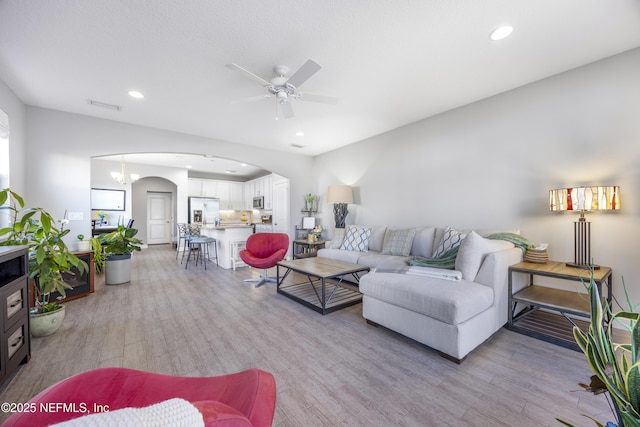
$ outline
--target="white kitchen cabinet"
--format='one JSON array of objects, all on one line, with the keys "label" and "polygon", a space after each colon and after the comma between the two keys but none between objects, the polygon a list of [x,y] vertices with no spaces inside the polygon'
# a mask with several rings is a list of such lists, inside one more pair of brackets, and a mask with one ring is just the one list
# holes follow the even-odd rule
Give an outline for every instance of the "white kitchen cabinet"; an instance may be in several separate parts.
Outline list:
[{"label": "white kitchen cabinet", "polygon": [[232,209],[239,210],[243,210],[244,192],[244,184],[240,182],[230,182],[229,196],[230,202]]},{"label": "white kitchen cabinet", "polygon": [[188,196],[191,197],[203,197],[202,188],[203,181],[199,179],[188,179]]},{"label": "white kitchen cabinet", "polygon": [[264,199],[264,209],[269,210],[273,210],[273,180],[272,175],[268,175],[268,176],[261,178],[262,182],[262,188]]},{"label": "white kitchen cabinet", "polygon": [[243,202],[244,184],[240,182],[226,181],[217,181],[217,196],[220,200],[220,208],[228,210],[242,210],[244,207]]},{"label": "white kitchen cabinet", "polygon": [[220,198],[219,193],[220,193],[219,186],[219,182],[212,180],[202,180],[202,197]]},{"label": "white kitchen cabinet", "polygon": [[252,180],[244,183],[243,187],[244,199],[244,203],[243,208],[248,210],[252,210],[253,208],[254,186],[254,181]]}]

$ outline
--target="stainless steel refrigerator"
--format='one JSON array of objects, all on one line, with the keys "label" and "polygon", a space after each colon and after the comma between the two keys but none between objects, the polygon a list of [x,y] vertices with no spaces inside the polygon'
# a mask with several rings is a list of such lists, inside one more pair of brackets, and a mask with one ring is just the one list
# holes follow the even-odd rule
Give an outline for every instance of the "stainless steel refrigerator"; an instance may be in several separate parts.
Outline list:
[{"label": "stainless steel refrigerator", "polygon": [[189,207],[189,222],[197,224],[215,224],[216,219],[219,218],[220,200],[216,198],[194,197],[188,197]]}]

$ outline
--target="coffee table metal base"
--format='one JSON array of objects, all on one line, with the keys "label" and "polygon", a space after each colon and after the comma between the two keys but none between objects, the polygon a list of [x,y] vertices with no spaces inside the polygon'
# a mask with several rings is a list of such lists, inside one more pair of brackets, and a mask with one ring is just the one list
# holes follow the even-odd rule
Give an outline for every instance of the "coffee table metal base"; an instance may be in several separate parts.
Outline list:
[{"label": "coffee table metal base", "polygon": [[[329,269],[319,270],[313,263],[322,262],[316,258],[286,261],[277,264],[277,292],[324,315],[362,302],[362,295],[359,291],[357,285],[344,281],[344,276],[351,276],[358,284],[360,273],[368,271],[369,267],[331,261],[325,267]],[[284,275],[279,274],[281,266],[284,270]],[[285,282],[287,278],[291,279]]]}]

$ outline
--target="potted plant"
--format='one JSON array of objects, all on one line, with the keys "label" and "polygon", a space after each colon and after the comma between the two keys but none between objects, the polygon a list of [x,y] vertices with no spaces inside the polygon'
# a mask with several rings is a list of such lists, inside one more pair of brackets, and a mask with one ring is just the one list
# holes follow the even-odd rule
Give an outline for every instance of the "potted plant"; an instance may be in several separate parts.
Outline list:
[{"label": "potted plant", "polygon": [[132,252],[141,250],[140,246],[143,242],[135,237],[138,231],[137,229],[125,227],[124,225],[119,225],[115,231],[99,235],[97,239],[103,248],[103,252],[106,257],[105,266],[105,281],[107,285],[112,284],[120,284],[130,282],[131,270],[130,264]]},{"label": "potted plant", "polygon": [[35,306],[30,313],[30,321],[31,333],[34,337],[50,335],[60,328],[65,312],[64,306],[55,301],[49,301],[50,293],[55,290],[65,299],[67,290],[72,287],[63,281],[63,273],[73,274],[72,268],[76,268],[81,275],[89,271],[86,263],[75,256],[64,243],[63,237],[71,231],[56,227],[54,218],[42,208],[24,208],[24,199],[19,195],[7,188],[0,191],[0,209],[9,210],[11,219],[10,226],[0,229],[0,237],[5,236],[6,240],[0,242],[4,246],[24,245],[28,247],[28,264],[29,276],[34,285]]},{"label": "potted plant", "polygon": [[314,209],[314,205],[317,199],[315,195],[314,195],[310,193],[304,196],[305,200],[305,205],[306,211],[313,211]]},{"label": "potted plant", "polygon": [[82,234],[78,234],[77,237],[78,241],[77,244],[77,248],[79,252],[87,252],[91,250],[92,249],[92,245],[90,240],[84,240],[84,235]]},{"label": "potted plant", "polygon": [[[613,313],[607,301],[601,299],[597,285],[591,280],[587,286],[590,305],[591,320],[587,332],[574,325],[573,331],[576,342],[585,355],[594,374],[589,385],[580,384],[583,388],[596,394],[608,393],[611,399],[612,409],[617,421],[618,427],[640,427],[640,321],[640,314],[630,300],[625,286],[624,288],[629,310],[623,310]],[[613,323],[622,324],[630,333],[630,343],[616,343],[613,337]],[[609,313],[608,323],[604,322],[604,313]],[[616,426],[613,422],[607,422],[606,427]],[[558,419],[563,425],[572,426],[570,424]],[[596,420],[592,419],[599,426],[605,427]]]}]

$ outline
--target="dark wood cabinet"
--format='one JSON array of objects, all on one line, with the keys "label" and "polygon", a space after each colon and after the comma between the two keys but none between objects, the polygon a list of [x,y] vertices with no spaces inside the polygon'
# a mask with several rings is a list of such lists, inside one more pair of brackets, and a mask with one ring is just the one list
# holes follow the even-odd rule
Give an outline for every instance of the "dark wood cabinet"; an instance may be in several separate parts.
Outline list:
[{"label": "dark wood cabinet", "polygon": [[0,385],[6,380],[21,363],[26,363],[31,356],[29,322],[28,252],[26,246],[0,247],[0,315],[2,319],[2,325],[0,329]]}]

